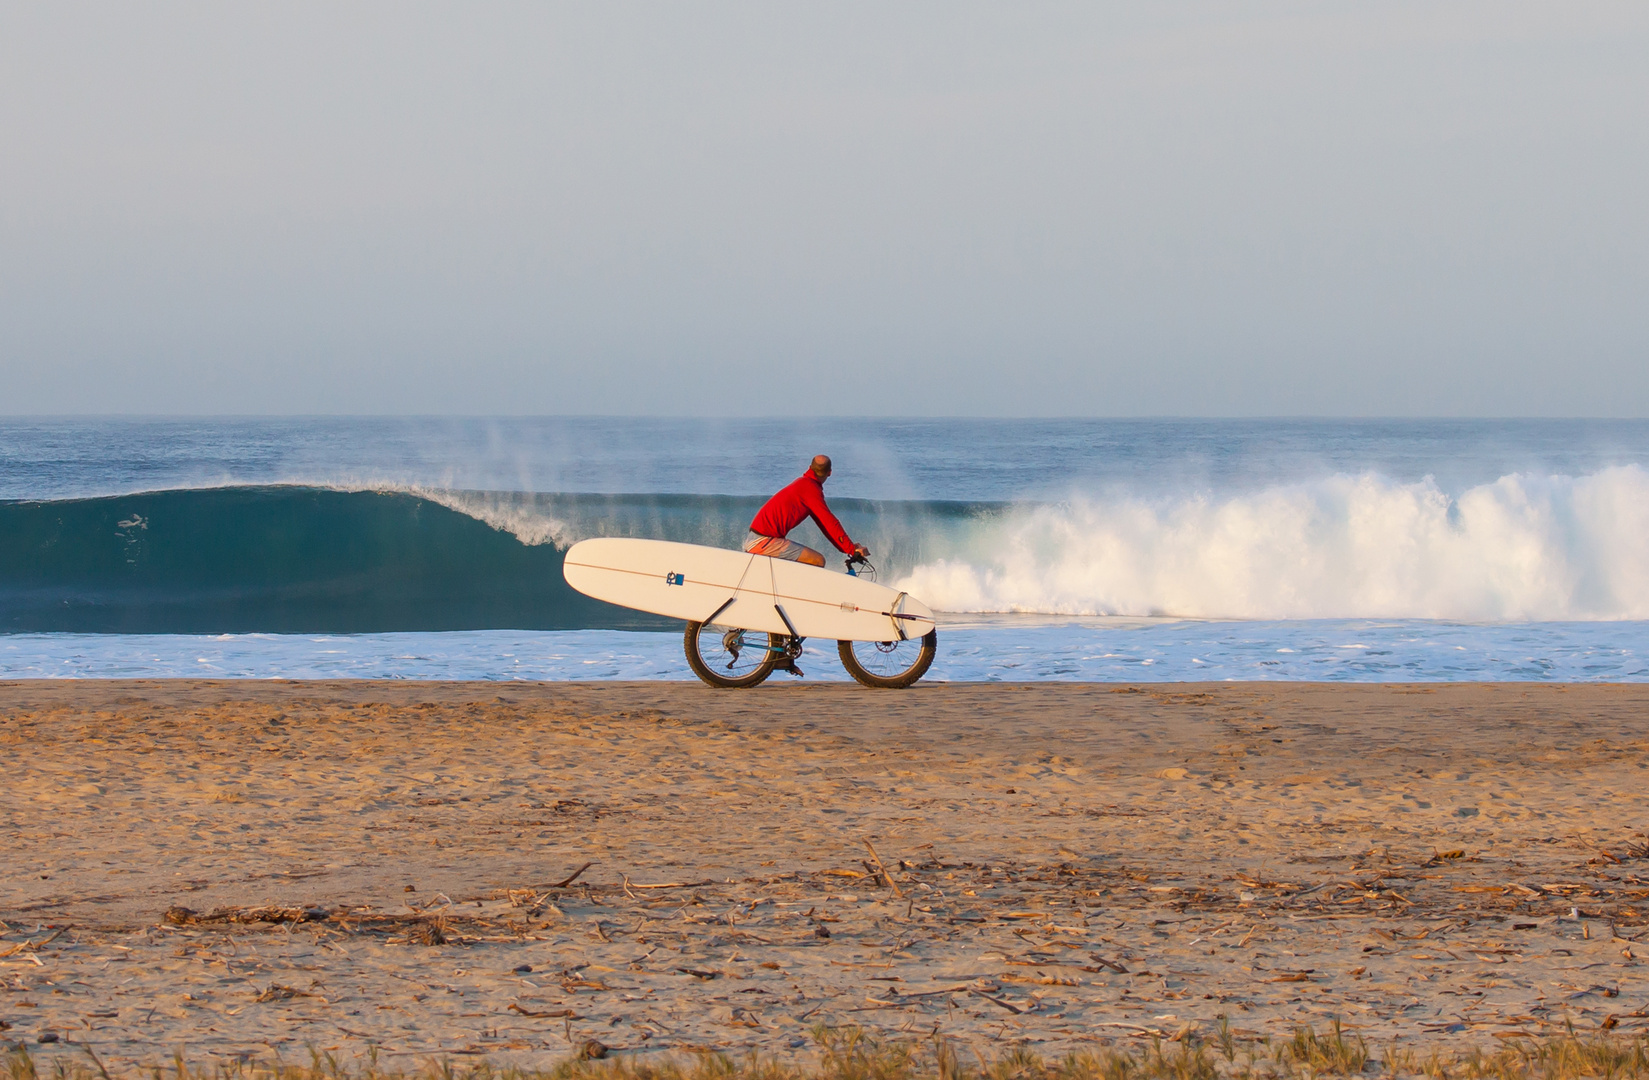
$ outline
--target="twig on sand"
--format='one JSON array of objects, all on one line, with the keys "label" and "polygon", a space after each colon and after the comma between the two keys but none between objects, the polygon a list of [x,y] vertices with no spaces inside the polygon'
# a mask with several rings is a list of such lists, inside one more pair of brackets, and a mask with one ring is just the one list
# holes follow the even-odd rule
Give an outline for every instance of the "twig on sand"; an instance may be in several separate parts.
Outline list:
[{"label": "twig on sand", "polygon": [[890,886],[897,898],[905,898],[897,883],[893,880],[880,859],[874,847],[867,837],[864,843],[884,881]]},{"label": "twig on sand", "polygon": [[1022,1014],[1024,1010],[1006,1001],[974,988],[969,988],[970,993],[993,1003],[1015,1014]]},{"label": "twig on sand", "polygon": [[570,1009],[543,1011],[530,1010],[516,1003],[513,1003],[507,1007],[509,1011],[528,1017],[539,1018],[578,1018],[578,1014]]},{"label": "twig on sand", "polygon": [[549,888],[559,889],[568,887],[586,871],[589,867],[593,865],[593,861],[585,863],[564,879],[549,886]]},{"label": "twig on sand", "polygon": [[1161,1029],[1128,1023],[1112,1021],[1093,1021],[1092,1024],[1099,1027],[1110,1026],[1122,1028],[1158,1037],[1164,1036],[1165,1032]]},{"label": "twig on sand", "polygon": [[974,988],[966,984],[962,984],[946,988],[928,991],[909,992],[899,991],[892,991],[900,997],[910,999],[915,999],[959,993],[969,992]]},{"label": "twig on sand", "polygon": [[63,934],[67,928],[63,927],[56,930],[48,936],[37,941],[27,940],[16,944],[0,953],[0,957],[8,957],[23,952],[38,952],[40,948],[54,940]]}]

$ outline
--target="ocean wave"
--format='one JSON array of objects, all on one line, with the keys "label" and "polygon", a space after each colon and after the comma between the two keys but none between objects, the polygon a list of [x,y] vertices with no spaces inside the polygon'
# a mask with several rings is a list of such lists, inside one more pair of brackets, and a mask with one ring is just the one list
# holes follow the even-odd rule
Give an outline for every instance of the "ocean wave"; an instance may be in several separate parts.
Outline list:
[{"label": "ocean wave", "polygon": [[961,551],[921,563],[900,578],[899,587],[946,611],[1255,619],[1416,618],[1473,621],[1575,621],[1649,618],[1649,473],[1634,464],[1579,477],[1514,474],[1450,497],[1431,480],[1398,484],[1374,474],[1342,475],[1230,496],[1202,493],[1152,499],[1130,496],[1021,507],[980,526]]},{"label": "ocean wave", "polygon": [[[1513,474],[1452,496],[1433,482],[1398,483],[1369,472],[1238,492],[1085,495],[1047,504],[832,500],[851,536],[870,545],[883,577],[941,611],[1248,619],[1398,618],[1493,622],[1649,619],[1649,474],[1635,464],[1579,476]],[[761,497],[669,494],[545,494],[454,491],[407,486],[335,484],[181,489],[97,498],[0,502],[0,631],[160,633],[281,632],[380,632],[509,629],[669,628],[672,622],[594,601],[569,589],[562,576],[562,553],[573,541],[592,536],[634,536],[737,548]],[[807,524],[795,538],[827,551],[829,545]]]},{"label": "ocean wave", "polygon": [[530,545],[482,516],[484,505],[460,510],[403,490],[345,491],[300,485],[170,490],[100,498],[0,503],[0,631],[127,633],[325,632],[341,633],[491,629],[669,628],[670,621],[594,601],[571,590],[562,577],[562,551],[550,543]]}]

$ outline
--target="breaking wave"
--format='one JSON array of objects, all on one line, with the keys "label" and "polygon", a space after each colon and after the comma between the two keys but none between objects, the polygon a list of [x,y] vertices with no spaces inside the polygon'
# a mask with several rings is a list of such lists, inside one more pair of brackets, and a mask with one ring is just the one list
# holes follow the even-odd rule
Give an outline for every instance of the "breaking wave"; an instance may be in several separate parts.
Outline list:
[{"label": "breaking wave", "polygon": [[941,610],[1245,619],[1420,618],[1471,621],[1553,621],[1649,619],[1649,474],[1634,464],[1582,477],[1511,475],[1451,497],[1431,481],[1398,484],[1372,474],[1334,477],[1227,497],[1077,499],[1055,505],[1019,507],[981,528],[963,551],[917,565],[899,584]]},{"label": "breaking wave", "polygon": [[[1245,492],[1115,493],[1044,503],[832,500],[850,533],[873,549],[883,577],[942,611],[1246,619],[1417,618],[1486,622],[1649,619],[1649,473],[1633,464],[1579,476],[1516,474],[1451,495],[1433,482],[1398,483],[1374,474],[1342,475]],[[169,632],[363,632],[486,629],[669,628],[667,621],[592,601],[565,586],[561,554],[572,541],[595,535],[641,536],[736,548],[761,498],[671,494],[577,495],[455,491],[372,485],[359,488],[279,485],[172,490],[97,498],[0,502],[0,631]],[[823,547],[809,525],[796,538]]]}]

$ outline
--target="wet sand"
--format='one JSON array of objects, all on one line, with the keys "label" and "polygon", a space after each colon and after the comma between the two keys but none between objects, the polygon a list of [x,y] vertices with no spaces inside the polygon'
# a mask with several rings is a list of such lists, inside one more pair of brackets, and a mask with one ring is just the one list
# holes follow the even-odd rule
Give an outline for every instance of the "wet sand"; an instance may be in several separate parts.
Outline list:
[{"label": "wet sand", "polygon": [[1373,1042],[1483,1044],[1574,1027],[1632,1032],[1649,1022],[1642,962],[1649,881],[1649,687],[1584,685],[926,685],[901,693],[796,683],[723,693],[691,684],[470,684],[104,681],[0,684],[0,760],[6,785],[0,846],[0,1037],[48,1056],[91,1045],[107,1063],[305,1053],[474,1054],[545,1065],[592,1038],[618,1051],[754,1048],[799,1053],[817,1023],[923,1037],[936,1032],[992,1054],[1022,1045],[1047,1056],[1111,1041],[1207,1030],[1222,1016],[1241,1034],[1275,1036],[1338,1019]]}]

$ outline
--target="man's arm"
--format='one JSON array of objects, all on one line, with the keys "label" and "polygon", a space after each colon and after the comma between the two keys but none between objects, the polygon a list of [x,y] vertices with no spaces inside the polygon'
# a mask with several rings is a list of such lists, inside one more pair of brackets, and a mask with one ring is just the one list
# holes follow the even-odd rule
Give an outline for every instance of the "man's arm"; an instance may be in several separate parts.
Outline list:
[{"label": "man's arm", "polygon": [[849,537],[840,523],[827,506],[820,491],[810,485],[803,485],[802,498],[811,518],[831,542],[841,551],[851,555],[857,551],[857,547]]}]

